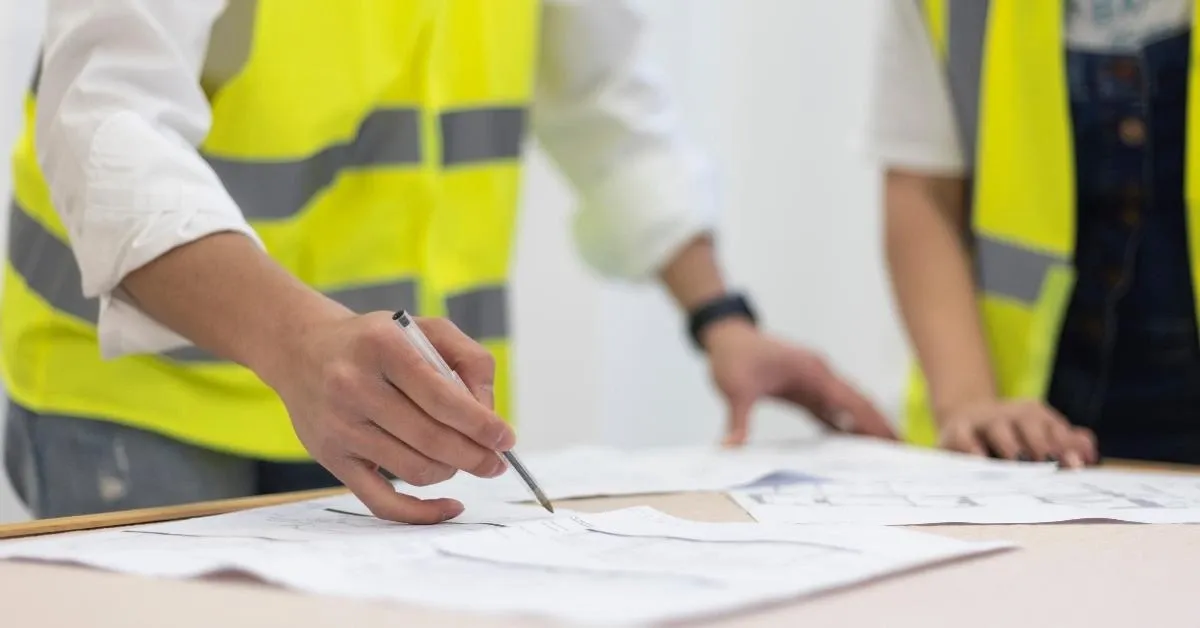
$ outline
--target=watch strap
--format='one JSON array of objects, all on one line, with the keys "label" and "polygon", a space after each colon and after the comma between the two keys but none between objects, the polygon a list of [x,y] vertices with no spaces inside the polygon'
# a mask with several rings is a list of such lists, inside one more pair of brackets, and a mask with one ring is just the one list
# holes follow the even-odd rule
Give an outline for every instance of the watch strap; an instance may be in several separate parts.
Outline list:
[{"label": "watch strap", "polygon": [[701,335],[704,329],[715,322],[732,317],[740,317],[749,321],[753,324],[757,324],[757,318],[747,298],[743,294],[731,293],[711,300],[694,309],[689,315],[688,320],[689,333],[694,346],[703,351],[704,347],[701,341]]}]

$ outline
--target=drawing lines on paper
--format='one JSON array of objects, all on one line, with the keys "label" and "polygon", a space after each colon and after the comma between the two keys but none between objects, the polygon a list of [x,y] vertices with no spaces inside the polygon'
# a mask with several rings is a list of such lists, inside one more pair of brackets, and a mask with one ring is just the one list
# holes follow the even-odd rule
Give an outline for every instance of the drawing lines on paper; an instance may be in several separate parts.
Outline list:
[{"label": "drawing lines on paper", "polygon": [[1112,486],[1077,480],[1049,480],[1044,482],[1023,484],[997,483],[994,487],[983,483],[964,485],[901,482],[817,483],[748,492],[744,496],[757,504],[804,507],[850,507],[966,509],[1035,504],[1055,506],[1082,507],[1099,510],[1200,508],[1200,488],[1183,484],[1166,488],[1142,482],[1130,482]]},{"label": "drawing lines on paper", "polygon": [[593,557],[615,564],[631,562],[653,564],[667,568],[692,565],[701,560],[718,562],[732,569],[756,567],[785,568],[847,554],[858,554],[855,550],[831,546],[806,543],[761,541],[714,542],[668,537],[634,537],[600,534],[588,537],[589,545],[594,548]]}]

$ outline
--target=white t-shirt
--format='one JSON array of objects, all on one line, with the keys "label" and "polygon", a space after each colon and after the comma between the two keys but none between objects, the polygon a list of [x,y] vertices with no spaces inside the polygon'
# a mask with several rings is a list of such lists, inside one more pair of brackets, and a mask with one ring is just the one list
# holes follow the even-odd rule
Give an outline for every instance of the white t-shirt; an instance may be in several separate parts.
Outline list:
[{"label": "white t-shirt", "polygon": [[[918,4],[912,0],[890,0],[883,4],[877,28],[875,59],[867,127],[867,151],[883,166],[938,175],[962,174],[963,162],[946,78],[929,40]],[[1127,52],[1190,27],[1193,0],[1064,0],[1066,13],[1065,44],[1070,49],[1098,52]]]}]

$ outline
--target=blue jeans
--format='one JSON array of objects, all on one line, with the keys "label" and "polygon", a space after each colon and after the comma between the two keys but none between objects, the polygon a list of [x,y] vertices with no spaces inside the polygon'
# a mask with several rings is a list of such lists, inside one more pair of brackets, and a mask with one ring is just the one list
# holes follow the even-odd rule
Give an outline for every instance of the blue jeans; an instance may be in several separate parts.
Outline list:
[{"label": "blue jeans", "polygon": [[1064,321],[1047,401],[1074,423],[1096,431],[1102,456],[1200,464],[1200,352],[1187,237],[1184,163],[1190,34],[1185,33],[1154,43],[1135,56],[1069,52],[1067,62],[1076,157],[1077,239],[1075,262],[1077,283]]},{"label": "blue jeans", "polygon": [[105,421],[53,415],[40,415],[10,401],[7,412],[4,463],[16,493],[35,517],[54,517],[187,503],[191,502],[338,486],[338,480],[316,463],[286,463],[259,461],[208,450],[152,433]]}]

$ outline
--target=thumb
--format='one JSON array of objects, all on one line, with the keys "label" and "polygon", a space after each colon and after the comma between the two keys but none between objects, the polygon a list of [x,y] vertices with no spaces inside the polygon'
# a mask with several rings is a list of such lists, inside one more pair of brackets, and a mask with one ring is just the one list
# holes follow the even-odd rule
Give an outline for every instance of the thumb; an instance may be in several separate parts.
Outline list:
[{"label": "thumb", "polygon": [[755,401],[753,397],[747,398],[732,397],[728,398],[729,412],[727,429],[723,444],[727,446],[738,446],[745,443],[748,431],[749,417]]}]

